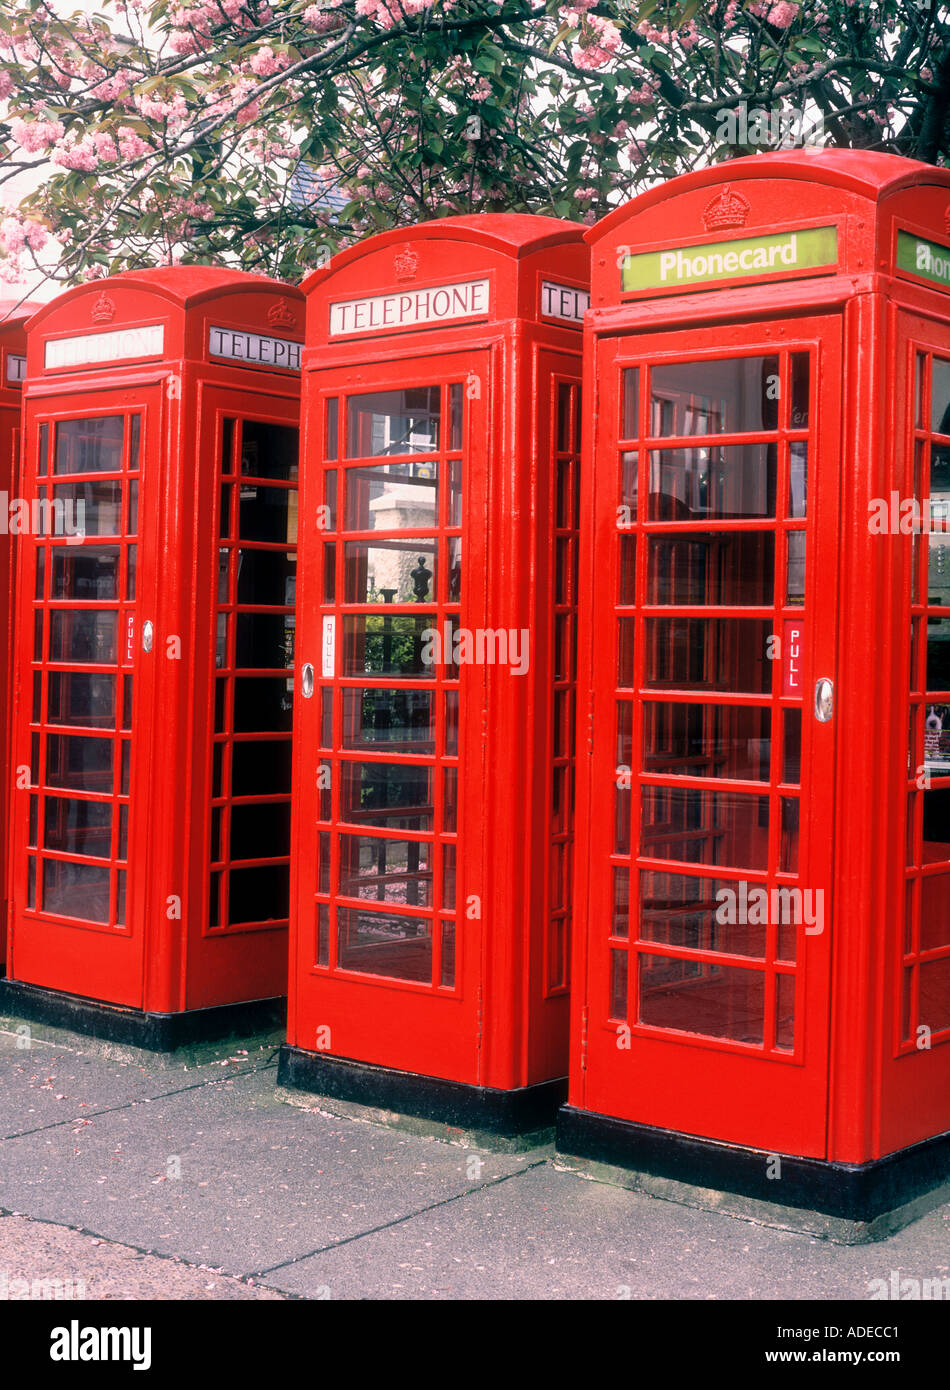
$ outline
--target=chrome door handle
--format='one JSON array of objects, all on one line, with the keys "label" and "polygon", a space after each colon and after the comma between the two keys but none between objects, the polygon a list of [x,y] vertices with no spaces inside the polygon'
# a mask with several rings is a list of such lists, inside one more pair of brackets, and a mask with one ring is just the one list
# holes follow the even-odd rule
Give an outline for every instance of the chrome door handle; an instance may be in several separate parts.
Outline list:
[{"label": "chrome door handle", "polygon": [[301,673],[301,694],[303,698],[308,699],[312,697],[314,689],[314,670],[312,664],[307,663],[303,665]]},{"label": "chrome door handle", "polygon": [[834,699],[834,688],[833,681],[829,678],[819,678],[816,683],[814,697],[814,712],[816,720],[823,723],[830,721],[833,715]]}]

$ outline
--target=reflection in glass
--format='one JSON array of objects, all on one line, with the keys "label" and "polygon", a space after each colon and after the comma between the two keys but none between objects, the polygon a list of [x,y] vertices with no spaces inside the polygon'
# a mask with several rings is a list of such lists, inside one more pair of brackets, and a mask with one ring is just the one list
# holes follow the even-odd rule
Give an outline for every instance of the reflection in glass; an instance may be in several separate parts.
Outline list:
[{"label": "reflection in glass", "polygon": [[96,664],[113,664],[116,660],[116,643],[117,613],[97,610],[52,610],[50,615],[51,629],[49,659],[54,662],[70,662]]},{"label": "reflection in glass", "polygon": [[680,960],[656,955],[642,955],[640,959],[640,989],[639,1022],[649,1026],[761,1045],[764,1033],[764,974],[739,967]]},{"label": "reflection in glass", "polygon": [[420,463],[382,464],[371,467],[354,467],[346,470],[346,497],[345,528],[352,531],[423,529],[438,525],[438,480],[435,462]]},{"label": "reflection in glass", "polygon": [[43,912],[55,914],[106,924],[109,920],[110,869],[105,867],[44,859],[42,873]]},{"label": "reflection in glass", "polygon": [[115,676],[110,674],[98,674],[83,672],[65,672],[49,671],[48,676],[48,701],[47,722],[54,725],[70,725],[84,727],[115,728]]},{"label": "reflection in glass", "polygon": [[391,603],[436,602],[438,542],[433,538],[415,538],[405,541],[382,539],[371,544],[363,541],[346,542],[344,548],[344,601],[348,603]]},{"label": "reflection in glass", "polygon": [[764,958],[769,907],[768,898],[762,898],[764,885],[660,872],[642,872],[641,880],[640,939],[682,948]]},{"label": "reflection in glass", "polygon": [[429,386],[351,396],[347,398],[347,457],[371,457],[432,452],[439,449],[441,405],[439,386]]},{"label": "reflection in glass", "polygon": [[61,421],[56,424],[53,472],[57,475],[84,473],[122,471],[122,449],[124,434],[124,416],[95,418]]},{"label": "reflection in glass", "polygon": [[931,396],[931,415],[930,424],[931,432],[950,436],[950,362],[934,357],[932,361]]},{"label": "reflection in glass", "polygon": [[651,451],[650,458],[649,515],[652,520],[677,521],[696,519],[742,519],[774,516],[776,501],[777,444],[724,445],[711,444],[692,448]]},{"label": "reflection in glass", "polygon": [[649,701],[643,703],[643,771],[657,774],[760,781],[769,781],[771,711],[752,707],[705,704],[684,704]]},{"label": "reflection in glass", "polygon": [[774,536],[771,532],[742,531],[693,533],[649,537],[647,600],[648,604],[773,606]]},{"label": "reflection in glass", "polygon": [[296,480],[298,469],[298,431],[294,427],[246,419],[242,423],[240,470],[241,474],[289,481]]},{"label": "reflection in glass", "polygon": [[342,765],[342,790],[341,819],[373,825],[422,831],[432,829],[432,767],[399,763],[346,761]]},{"label": "reflection in glass", "polygon": [[430,847],[426,842],[397,840],[344,834],[339,836],[340,852],[340,895],[401,904],[408,906],[432,906],[432,879],[430,859]]},{"label": "reflection in glass", "polygon": [[63,504],[66,514],[82,520],[82,531],[87,536],[114,536],[121,533],[122,486],[121,481],[103,481],[99,482],[83,482],[57,485],[53,490],[54,500]]},{"label": "reflection in glass", "polygon": [[[419,678],[432,677],[437,673],[434,665],[435,653],[427,635],[435,630],[436,618],[434,614],[370,614],[343,617],[343,676],[383,674],[393,677]],[[440,653],[444,667],[443,674],[450,676],[452,653],[448,648]]]},{"label": "reflection in glass", "polygon": [[416,753],[434,753],[434,728],[433,693],[428,690],[406,690],[364,687],[343,689],[343,748],[358,748],[367,746],[383,750],[405,747]]},{"label": "reflection in glass", "polygon": [[750,356],[728,359],[658,365],[651,368],[651,434],[660,437],[773,430],[777,427],[779,360],[777,356]]},{"label": "reflection in glass", "polygon": [[645,623],[645,661],[644,682],[647,687],[714,690],[725,692],[758,694],[771,692],[772,664],[768,657],[768,642],[772,632],[772,622],[766,619],[734,618],[648,618]]},{"label": "reflection in glass", "polygon": [[432,969],[432,922],[430,918],[343,907],[337,909],[338,964],[341,969],[430,984]]},{"label": "reflection in glass", "polygon": [[106,601],[118,598],[119,547],[57,546],[52,550],[52,598],[94,601]]},{"label": "reflection in glass", "polygon": [[644,856],[687,863],[735,866],[758,870],[766,870],[768,858],[768,798],[745,794],[688,788],[642,787],[641,843]]},{"label": "reflection in glass", "polygon": [[111,851],[112,803],[48,796],[45,801],[44,814],[44,847],[50,850],[85,856],[109,859]]}]

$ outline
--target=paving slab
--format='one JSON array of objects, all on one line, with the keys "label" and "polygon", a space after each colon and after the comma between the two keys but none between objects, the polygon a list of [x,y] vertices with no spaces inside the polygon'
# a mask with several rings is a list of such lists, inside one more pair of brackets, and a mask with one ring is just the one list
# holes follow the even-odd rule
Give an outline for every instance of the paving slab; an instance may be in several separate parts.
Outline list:
[{"label": "paving slab", "polygon": [[146,1300],[283,1300],[285,1295],[176,1260],[149,1255],[131,1247],[99,1239],[77,1231],[24,1218],[9,1216],[0,1219],[0,1301],[35,1301],[84,1299],[113,1301]]},{"label": "paving slab", "polygon": [[935,1211],[885,1242],[850,1247],[668,1202],[583,1178],[547,1162],[453,1202],[263,1275],[266,1285],[303,1296],[339,1299],[679,1300],[870,1299],[874,1280],[889,1280],[893,1269],[903,1270],[903,1277],[934,1278],[950,1276],[950,1208]]},{"label": "paving slab", "polygon": [[274,1068],[208,1080],[205,1070],[188,1090],[136,1100],[88,1119],[0,1142],[0,1207],[92,1231],[102,1236],[241,1275],[267,1268],[425,1208],[527,1164],[530,1155],[473,1155],[464,1148],[279,1104],[274,1095]]},{"label": "paving slab", "polygon": [[182,1062],[176,1067],[153,1068],[147,1056],[137,1051],[134,1060],[119,1062],[70,1047],[59,1039],[48,1040],[0,1026],[0,1140],[64,1123],[78,1124],[82,1119],[140,1100],[174,1092],[191,1086],[203,1077],[217,1077],[224,1066],[230,1074],[273,1066],[273,1049],[209,1061],[201,1071]]}]

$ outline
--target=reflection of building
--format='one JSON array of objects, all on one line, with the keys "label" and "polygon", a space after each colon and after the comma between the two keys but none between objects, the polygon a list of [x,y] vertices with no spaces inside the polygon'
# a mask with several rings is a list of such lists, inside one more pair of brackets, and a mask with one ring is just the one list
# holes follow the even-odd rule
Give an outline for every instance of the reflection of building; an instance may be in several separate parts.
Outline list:
[{"label": "reflection of building", "polygon": [[[371,547],[368,556],[367,589],[371,592],[381,593],[385,590],[395,590],[394,602],[412,602],[416,596],[412,575],[419,566],[422,556],[429,571],[434,570],[434,547],[430,541],[416,539],[393,545]],[[408,529],[433,529],[438,522],[434,490],[430,488],[422,489],[410,482],[387,481],[385,492],[369,502],[372,529],[387,533]],[[430,588],[426,596],[432,601],[435,597]]]}]

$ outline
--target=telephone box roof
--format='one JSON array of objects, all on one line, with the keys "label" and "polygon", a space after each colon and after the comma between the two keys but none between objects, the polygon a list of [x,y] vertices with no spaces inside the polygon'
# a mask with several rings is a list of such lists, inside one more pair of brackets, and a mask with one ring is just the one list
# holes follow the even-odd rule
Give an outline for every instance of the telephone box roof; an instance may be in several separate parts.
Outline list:
[{"label": "telephone box roof", "polygon": [[615,209],[584,234],[588,244],[595,245],[632,214],[642,212],[672,195],[711,185],[742,182],[748,180],[781,178],[833,186],[876,202],[903,188],[928,184],[950,188],[950,171],[927,163],[884,152],[847,149],[812,148],[768,152],[716,164],[677,177],[648,190]]}]

